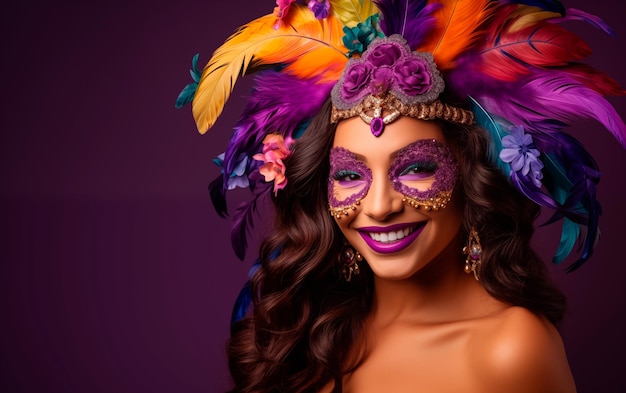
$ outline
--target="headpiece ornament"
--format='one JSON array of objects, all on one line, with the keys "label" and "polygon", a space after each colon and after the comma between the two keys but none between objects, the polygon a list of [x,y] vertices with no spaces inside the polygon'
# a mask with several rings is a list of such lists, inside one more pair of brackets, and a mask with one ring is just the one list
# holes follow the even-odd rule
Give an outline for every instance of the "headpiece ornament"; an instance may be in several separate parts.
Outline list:
[{"label": "headpiece ornament", "polygon": [[439,96],[444,90],[444,81],[436,66],[432,55],[427,52],[418,53],[411,50],[404,39],[399,35],[392,35],[390,38],[375,38],[360,58],[350,59],[341,77],[330,93],[333,105],[331,119],[331,123],[336,123],[340,120],[358,116],[369,125],[375,137],[381,134],[385,125],[392,122],[402,115],[424,120],[440,119],[463,124],[474,124],[473,112],[445,104],[438,100]]},{"label": "headpiece ornament", "polygon": [[[223,172],[210,186],[211,198],[220,216],[227,215],[225,191],[239,186],[248,187],[255,194],[251,201],[237,208],[231,240],[237,256],[244,258],[247,231],[259,196],[280,190],[287,182],[283,175],[291,139],[297,139],[330,96],[334,105],[332,122],[357,115],[368,122],[374,134],[382,132],[384,125],[400,115],[479,125],[490,137],[490,159],[528,199],[555,211],[548,223],[562,220],[563,233],[554,261],[559,263],[571,252],[578,238],[582,238],[581,256],[569,269],[573,270],[590,257],[597,239],[600,210],[595,188],[601,175],[591,155],[572,137],[562,131],[574,120],[591,118],[600,122],[626,147],[626,125],[603,96],[626,93],[611,77],[580,62],[591,53],[585,41],[559,24],[566,21],[584,21],[612,35],[610,28],[597,17],[575,9],[566,10],[559,1],[507,0],[309,0],[301,4],[293,0],[278,0],[274,12],[242,26],[217,50],[201,72],[197,67],[198,56],[193,58],[193,82],[184,88],[176,103],[178,107],[191,101],[198,130],[203,134],[215,123],[240,75],[256,74],[252,93],[223,156],[215,160]],[[266,137],[277,133],[282,139]]]}]

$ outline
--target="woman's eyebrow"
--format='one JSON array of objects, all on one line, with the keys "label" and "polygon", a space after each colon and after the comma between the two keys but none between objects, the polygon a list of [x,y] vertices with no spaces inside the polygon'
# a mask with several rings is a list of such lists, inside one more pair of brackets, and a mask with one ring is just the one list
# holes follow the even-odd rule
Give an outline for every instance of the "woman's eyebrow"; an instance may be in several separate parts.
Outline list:
[{"label": "woman's eyebrow", "polygon": [[339,146],[336,146],[331,149],[336,149],[340,148],[345,150],[347,151],[360,161],[364,163],[367,163],[367,159],[364,155],[354,152],[351,150],[347,148]]}]

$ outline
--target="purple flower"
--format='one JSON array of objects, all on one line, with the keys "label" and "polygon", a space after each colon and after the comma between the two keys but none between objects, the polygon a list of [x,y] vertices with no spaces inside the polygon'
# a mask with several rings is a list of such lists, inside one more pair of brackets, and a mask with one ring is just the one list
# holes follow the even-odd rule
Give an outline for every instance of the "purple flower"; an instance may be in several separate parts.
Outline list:
[{"label": "purple flower", "polygon": [[312,11],[317,19],[323,19],[329,16],[330,4],[328,0],[310,0],[308,4],[308,8]]},{"label": "purple flower", "polygon": [[368,61],[375,67],[390,66],[394,64],[400,57],[402,53],[399,43],[393,42],[378,45],[370,52],[368,52],[367,57]]},{"label": "purple flower", "polygon": [[394,67],[395,71],[395,77],[398,87],[405,93],[410,96],[414,96],[423,94],[431,88],[431,77],[426,63],[420,59],[413,57],[401,61]]},{"label": "purple flower", "polygon": [[500,153],[500,158],[505,162],[509,163],[513,171],[517,172],[521,172],[522,176],[529,177],[536,187],[541,187],[541,180],[543,176],[541,171],[544,166],[539,158],[540,152],[535,147],[531,135],[524,133],[524,126],[509,126],[509,135],[502,138],[503,149]]},{"label": "purple flower", "polygon": [[341,92],[344,99],[349,100],[358,94],[363,92],[364,89],[370,81],[371,76],[371,66],[367,63],[353,63],[346,71],[344,75],[343,87]]},{"label": "purple flower", "polygon": [[402,37],[397,34],[386,38],[374,39],[362,57],[350,59],[342,76],[338,82],[333,88],[331,95],[335,106],[340,109],[345,110],[352,108],[368,95],[381,97],[387,94],[393,95],[404,103],[410,105],[418,103],[429,103],[435,101],[444,88],[444,82],[436,67],[433,57],[428,53],[413,52]]},{"label": "purple flower", "polygon": [[372,81],[372,93],[376,95],[382,94],[387,91],[391,83],[394,76],[393,72],[390,68],[386,67],[382,67],[374,70]]}]

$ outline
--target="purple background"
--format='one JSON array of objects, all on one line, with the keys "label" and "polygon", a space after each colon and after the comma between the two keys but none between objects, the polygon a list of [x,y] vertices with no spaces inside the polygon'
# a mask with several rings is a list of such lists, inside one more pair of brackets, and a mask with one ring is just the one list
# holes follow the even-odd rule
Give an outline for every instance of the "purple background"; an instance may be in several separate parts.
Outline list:
[{"label": "purple background", "polygon": [[[172,104],[181,88],[189,82],[190,58],[199,50],[203,65],[215,48],[238,26],[272,10],[274,1],[231,0],[223,2],[184,3],[116,2],[14,3],[0,12],[1,54],[0,86],[4,96],[0,119],[0,237],[0,392],[218,392],[229,386],[224,345],[228,332],[230,310],[253,256],[243,263],[235,258],[228,241],[228,222],[217,217],[211,207],[205,186],[218,172],[210,160],[223,150],[250,83],[238,87],[222,118],[207,136],[197,134],[188,107],[177,111]],[[580,392],[626,392],[625,366],[626,296],[622,221],[626,218],[624,179],[626,154],[598,124],[586,121],[572,130],[594,153],[604,174],[599,193],[605,211],[601,223],[603,236],[593,260],[574,274],[564,274],[562,266],[549,268],[568,298],[571,306],[561,330]],[[588,61],[615,76],[625,87],[626,5],[619,0],[591,2],[580,0],[565,3],[602,16],[616,31],[619,41],[583,24],[570,24],[591,43],[596,53]],[[559,230],[553,227],[540,230],[536,246],[549,259]],[[626,97],[611,99],[623,117],[626,113]],[[237,194],[234,199],[247,197],[246,191]]]}]

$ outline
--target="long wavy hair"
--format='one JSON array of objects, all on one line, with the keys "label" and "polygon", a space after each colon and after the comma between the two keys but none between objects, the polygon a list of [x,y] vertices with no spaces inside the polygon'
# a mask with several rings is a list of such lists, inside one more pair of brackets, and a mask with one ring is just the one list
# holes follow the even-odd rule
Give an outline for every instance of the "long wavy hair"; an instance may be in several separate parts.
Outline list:
[{"label": "long wavy hair", "polygon": [[[357,368],[364,357],[365,348],[354,344],[362,338],[364,321],[371,308],[373,289],[372,271],[366,265],[361,267],[361,274],[349,283],[341,278],[338,256],[345,239],[328,211],[327,184],[329,169],[328,158],[337,126],[329,124],[331,102],[327,102],[298,141],[286,163],[289,183],[274,199],[276,214],[274,232],[262,243],[260,252],[261,266],[252,277],[253,309],[244,319],[232,325],[228,346],[229,366],[235,385],[231,392],[299,392],[318,391],[330,381],[334,381],[334,392],[341,392],[342,377]],[[464,204],[463,237],[474,227],[480,233],[483,252],[479,281],[493,297],[509,304],[524,307],[556,323],[562,318],[565,306],[564,296],[548,282],[544,265],[529,244],[534,230],[533,223],[539,212],[539,208],[517,192],[504,176],[487,159],[486,133],[478,127],[464,127],[441,122],[446,140],[457,155],[461,172],[460,191]]]}]

